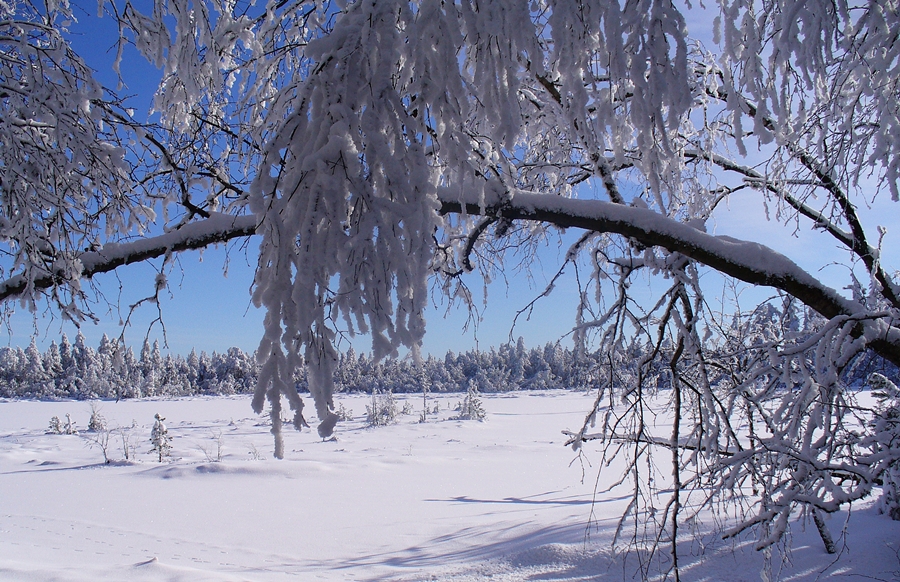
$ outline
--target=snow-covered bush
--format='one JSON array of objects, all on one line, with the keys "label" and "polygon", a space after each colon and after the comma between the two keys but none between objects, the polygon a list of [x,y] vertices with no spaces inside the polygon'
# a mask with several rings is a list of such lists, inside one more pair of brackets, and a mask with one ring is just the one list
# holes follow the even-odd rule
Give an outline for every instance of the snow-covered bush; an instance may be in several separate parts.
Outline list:
[{"label": "snow-covered bush", "polygon": [[162,421],[166,420],[157,413],[155,416],[155,422],[151,432],[151,436],[150,440],[152,445],[151,451],[157,454],[159,462],[170,455],[171,447],[170,438],[166,427]]},{"label": "snow-covered bush", "polygon": [[338,403],[337,407],[334,412],[337,416],[339,421],[347,421],[352,420],[353,416],[353,411],[345,407],[343,403]]},{"label": "snow-covered bush", "polygon": [[63,428],[60,420],[58,416],[53,416],[50,420],[48,430],[48,434],[63,434]]},{"label": "snow-covered bush", "polygon": [[[900,455],[900,389],[890,380],[881,374],[873,372],[868,379],[868,383],[878,403],[871,425],[877,448],[881,451],[896,451]],[[879,508],[882,513],[889,515],[892,519],[900,521],[900,457],[887,466],[882,476],[882,494],[879,501]]]},{"label": "snow-covered bush", "polygon": [[210,437],[214,443],[212,447],[202,445],[198,445],[200,451],[204,454],[206,461],[212,463],[217,462],[221,462],[223,457],[224,441],[222,430],[212,431]]},{"label": "snow-covered bush", "polygon": [[97,429],[89,430],[88,434],[84,435],[86,445],[92,448],[100,448],[103,458],[104,464],[110,464],[109,450],[111,435],[111,431],[104,425]]},{"label": "snow-covered bush", "polygon": [[106,420],[100,413],[100,407],[95,402],[91,402],[90,405],[91,415],[88,424],[87,430],[90,432],[103,432],[107,427]]},{"label": "snow-covered bush", "polygon": [[393,393],[389,390],[385,392],[376,391],[372,392],[372,400],[371,405],[366,405],[367,424],[370,426],[385,426],[394,423],[399,413]]},{"label": "snow-covered bush", "polygon": [[486,417],[486,412],[484,409],[480,394],[474,381],[470,381],[466,396],[462,402],[458,404],[456,409],[458,414],[452,418],[459,420],[474,420],[483,421]]},{"label": "snow-covered bush", "polygon": [[71,419],[70,415],[66,413],[66,420],[64,424],[58,416],[53,416],[49,423],[48,434],[60,434],[73,435],[78,434],[75,424]]},{"label": "snow-covered bush", "polygon": [[135,453],[136,447],[133,437],[132,431],[136,426],[137,422],[133,421],[131,427],[120,427],[116,430],[120,436],[124,459],[127,461],[131,461],[135,459],[136,455]]}]

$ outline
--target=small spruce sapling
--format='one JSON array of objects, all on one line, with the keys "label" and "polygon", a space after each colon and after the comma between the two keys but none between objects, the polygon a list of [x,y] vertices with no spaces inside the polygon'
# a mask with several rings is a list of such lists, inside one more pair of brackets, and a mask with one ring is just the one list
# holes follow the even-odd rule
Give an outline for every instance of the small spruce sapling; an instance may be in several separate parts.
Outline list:
[{"label": "small spruce sapling", "polygon": [[91,413],[87,429],[88,432],[101,432],[107,430],[107,425],[105,417],[102,416],[100,412],[100,408],[93,400],[90,404],[90,411]]},{"label": "small spruce sapling", "polygon": [[457,407],[458,414],[453,418],[457,420],[475,420],[482,421],[487,417],[475,381],[470,379],[466,396],[462,402]]},{"label": "small spruce sapling", "polygon": [[151,432],[151,437],[150,439],[152,446],[151,452],[157,453],[159,462],[162,462],[163,458],[169,456],[171,449],[170,438],[166,427],[162,421],[166,420],[157,413],[155,416],[155,422]]},{"label": "small spruce sapling", "polygon": [[372,394],[372,401],[371,406],[366,405],[367,423],[370,426],[385,426],[396,422],[398,411],[392,391],[382,392],[375,390]]},{"label": "small spruce sapling", "polygon": [[60,420],[58,416],[53,416],[50,420],[48,429],[47,434],[63,434],[63,428]]}]

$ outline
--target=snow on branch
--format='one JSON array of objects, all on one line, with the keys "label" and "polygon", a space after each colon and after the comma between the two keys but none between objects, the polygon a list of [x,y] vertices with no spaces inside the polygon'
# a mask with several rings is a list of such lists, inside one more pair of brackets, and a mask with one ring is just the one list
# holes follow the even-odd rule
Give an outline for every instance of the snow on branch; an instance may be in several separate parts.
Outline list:
[{"label": "snow on branch", "polygon": [[[816,279],[785,256],[759,243],[738,240],[725,236],[713,236],[647,209],[599,201],[570,199],[518,191],[511,199],[479,202],[474,195],[469,199],[440,192],[441,212],[502,217],[507,219],[541,221],[560,227],[575,227],[597,232],[615,233],[633,238],[647,246],[659,246],[684,255],[728,275],[748,283],[773,287],[792,295],[825,317],[850,316],[864,311],[863,306],[842,296]],[[109,243],[99,250],[82,253],[79,257],[82,267],[81,276],[85,278],[123,266],[158,257],[168,253],[201,248],[254,234],[257,226],[257,217],[213,214],[210,218],[195,222],[165,234],[122,244]],[[893,362],[900,363],[900,331],[886,325],[867,333],[873,349]],[[30,284],[21,274],[0,283],[0,301],[26,294]],[[33,289],[48,288],[63,281],[64,270],[33,279]]]},{"label": "snow on branch", "polygon": [[[96,274],[112,271],[118,267],[156,258],[168,253],[199,249],[234,239],[253,235],[257,227],[257,220],[255,216],[231,216],[213,212],[209,218],[186,225],[178,229],[158,236],[143,238],[132,242],[122,243],[108,243],[98,250],[83,252],[78,258],[82,267],[80,274],[82,278],[89,278]],[[30,290],[45,289],[61,283],[66,279],[67,270],[61,267],[30,281],[22,275],[16,275],[0,283],[0,301],[10,299],[22,295]]]},{"label": "snow on branch", "polygon": [[[850,316],[863,312],[864,307],[823,284],[785,256],[759,243],[739,240],[726,236],[714,236],[647,209],[601,201],[573,199],[518,191],[510,198],[492,200],[440,191],[441,214],[460,213],[509,219],[546,222],[562,228],[574,227],[597,232],[613,233],[633,238],[646,246],[658,246],[683,255],[744,282],[772,287],[792,295],[825,317]],[[257,227],[256,216],[231,216],[213,213],[210,218],[195,222],[165,234],[122,244],[109,243],[99,250],[82,253],[79,257],[82,267],[81,276],[86,278],[126,265],[155,258],[170,252],[198,249],[254,234]],[[895,363],[900,363],[900,330],[885,325],[867,333],[871,346],[881,355]],[[29,289],[29,282],[20,274],[0,283],[0,301],[21,295]],[[62,281],[64,271],[60,270],[32,280],[33,289],[48,288]]]},{"label": "snow on branch", "polygon": [[[684,255],[727,275],[748,283],[776,288],[798,299],[825,317],[850,316],[864,312],[864,306],[844,297],[805,271],[787,257],[759,243],[739,240],[726,236],[714,236],[648,209],[594,200],[582,200],[520,192],[511,197],[498,197],[494,200],[472,196],[444,193],[440,194],[442,213],[460,213],[500,217],[510,220],[529,220],[546,222],[562,228],[575,227],[598,232],[613,233],[633,238],[646,246],[658,246]],[[869,343],[879,354],[895,363],[900,363],[900,329],[877,322],[870,322],[866,334]]]}]

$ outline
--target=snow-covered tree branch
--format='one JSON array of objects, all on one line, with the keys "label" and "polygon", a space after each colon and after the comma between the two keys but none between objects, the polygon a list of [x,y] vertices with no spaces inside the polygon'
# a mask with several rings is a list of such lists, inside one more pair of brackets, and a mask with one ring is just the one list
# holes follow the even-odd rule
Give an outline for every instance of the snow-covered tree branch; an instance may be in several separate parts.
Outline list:
[{"label": "snow-covered tree branch", "polygon": [[[581,228],[595,233],[624,235],[647,247],[662,247],[669,251],[676,252],[744,282],[771,287],[793,296],[825,317],[850,316],[863,313],[866,309],[862,304],[845,298],[802,269],[788,258],[762,244],[711,235],[647,209],[618,205],[607,202],[560,198],[552,199],[524,192],[496,196],[494,201],[484,197],[462,203],[459,197],[446,195],[441,205],[441,214],[455,213],[545,223],[561,228]],[[129,243],[110,244],[101,249],[80,254],[81,276],[88,277],[126,265],[171,253],[198,249],[255,234],[256,226],[252,216],[234,217],[216,215],[199,222],[194,222],[170,233]],[[900,366],[900,330],[893,326],[868,330],[870,347],[895,364]],[[20,276],[0,283],[0,301],[25,293],[26,281]],[[49,275],[31,282],[35,288],[50,288],[62,275]]]},{"label": "snow-covered tree branch", "polygon": [[[119,267],[182,251],[203,249],[208,246],[250,236],[255,232],[256,224],[254,216],[234,216],[214,214],[201,221],[191,223],[169,233],[125,243],[108,243],[99,249],[74,255],[78,265],[77,275],[84,278],[111,271]],[[51,288],[65,280],[66,274],[63,268],[51,263],[46,274],[29,280],[23,275],[16,275],[0,283],[0,301],[12,299],[37,290]]]}]

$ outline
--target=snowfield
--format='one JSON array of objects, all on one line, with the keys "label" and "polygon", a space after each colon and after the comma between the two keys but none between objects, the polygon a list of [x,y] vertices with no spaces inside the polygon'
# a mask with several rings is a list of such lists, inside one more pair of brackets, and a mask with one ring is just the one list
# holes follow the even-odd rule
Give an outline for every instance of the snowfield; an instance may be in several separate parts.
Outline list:
[{"label": "snowfield", "polygon": [[[365,424],[366,395],[337,395],[337,402],[353,412],[353,419],[339,424],[335,440],[323,441],[312,431],[285,430],[285,460],[272,460],[272,439],[265,418],[252,414],[249,396],[101,402],[101,412],[110,427],[125,427],[137,458],[125,463],[120,432],[112,431],[107,465],[85,431],[91,411],[87,402],[0,401],[0,581],[220,581],[325,580],[396,581],[541,580],[548,581],[641,579],[640,556],[614,554],[610,540],[627,500],[627,488],[594,497],[594,486],[618,475],[615,467],[584,466],[564,444],[563,429],[578,430],[594,396],[578,392],[551,391],[483,396],[488,416],[485,422],[450,420],[460,394],[429,396],[430,405],[440,402],[440,413],[418,424],[422,395],[397,396],[399,406],[408,401],[414,411],[390,427],[368,428]],[[791,526],[792,548],[774,568],[780,580],[900,580],[900,523],[877,514],[871,502],[829,517],[827,523],[841,548],[838,556],[827,556],[812,524]],[[725,542],[711,532],[713,518],[693,524],[681,545],[682,580],[759,581],[764,561],[750,537]],[[165,418],[172,446],[172,459],[158,464],[150,451],[150,432],[156,412]],[[51,417],[70,414],[81,435],[45,434]],[[664,555],[646,567],[654,580],[669,566]]]}]

